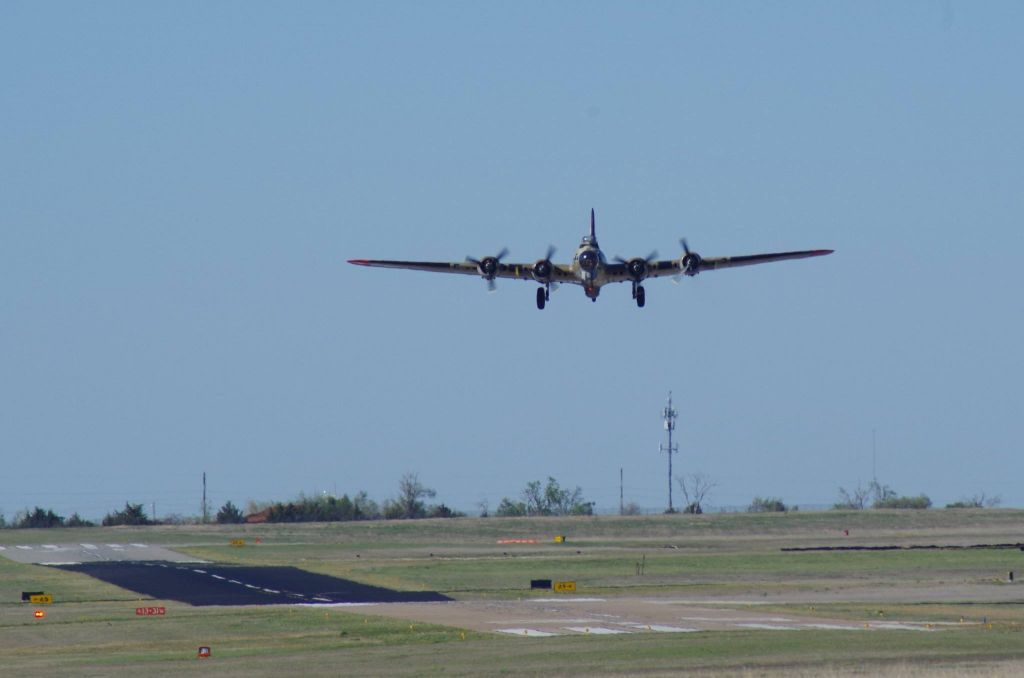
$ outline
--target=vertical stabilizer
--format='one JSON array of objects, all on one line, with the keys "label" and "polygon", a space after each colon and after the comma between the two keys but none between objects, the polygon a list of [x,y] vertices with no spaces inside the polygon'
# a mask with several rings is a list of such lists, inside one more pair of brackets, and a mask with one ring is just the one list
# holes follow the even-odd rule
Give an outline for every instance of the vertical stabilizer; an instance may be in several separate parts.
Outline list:
[{"label": "vertical stabilizer", "polygon": [[596,240],[595,225],[595,212],[593,207],[591,211],[590,228],[590,234],[592,239]]}]

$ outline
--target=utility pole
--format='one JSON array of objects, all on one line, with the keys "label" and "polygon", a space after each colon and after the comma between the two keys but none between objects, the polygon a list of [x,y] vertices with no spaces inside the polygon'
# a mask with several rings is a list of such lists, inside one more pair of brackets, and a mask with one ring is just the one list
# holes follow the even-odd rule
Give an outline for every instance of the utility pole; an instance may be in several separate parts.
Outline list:
[{"label": "utility pole", "polygon": [[201,511],[202,521],[204,524],[209,522],[209,510],[207,502],[207,493],[206,472],[204,471],[202,475],[203,490]]},{"label": "utility pole", "polygon": [[673,432],[675,428],[675,422],[677,418],[677,412],[672,406],[672,394],[670,390],[667,405],[663,410],[664,426],[667,432],[668,442],[667,446],[663,444],[659,445],[660,452],[666,452],[668,456],[668,513],[675,513],[672,498],[672,454],[678,452],[678,445],[672,443]]},{"label": "utility pole", "polygon": [[620,515],[624,515],[623,486],[623,469],[624,468],[620,467]]}]

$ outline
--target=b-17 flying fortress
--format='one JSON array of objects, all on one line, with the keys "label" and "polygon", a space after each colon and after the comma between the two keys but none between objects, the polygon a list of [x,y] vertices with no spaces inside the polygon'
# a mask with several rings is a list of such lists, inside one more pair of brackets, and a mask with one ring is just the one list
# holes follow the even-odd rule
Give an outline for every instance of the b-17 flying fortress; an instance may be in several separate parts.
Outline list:
[{"label": "b-17 flying fortress", "polygon": [[364,266],[394,268],[475,275],[481,276],[493,291],[496,278],[531,280],[540,284],[536,296],[537,307],[542,310],[549,300],[552,287],[562,283],[581,285],[587,297],[596,302],[603,286],[610,283],[631,282],[632,296],[638,307],[644,307],[646,298],[643,281],[649,278],[693,276],[704,271],[759,264],[777,261],[830,255],[834,250],[822,249],[723,257],[704,257],[690,250],[685,239],[680,241],[684,253],[677,259],[658,260],[656,251],[645,257],[623,258],[615,257],[610,264],[599,246],[596,236],[594,209],[591,209],[590,234],[583,237],[571,264],[557,264],[550,261],[555,249],[550,246],[544,257],[532,263],[503,263],[508,249],[502,249],[498,254],[477,259],[470,257],[461,262],[436,262],[352,259],[348,263]]}]

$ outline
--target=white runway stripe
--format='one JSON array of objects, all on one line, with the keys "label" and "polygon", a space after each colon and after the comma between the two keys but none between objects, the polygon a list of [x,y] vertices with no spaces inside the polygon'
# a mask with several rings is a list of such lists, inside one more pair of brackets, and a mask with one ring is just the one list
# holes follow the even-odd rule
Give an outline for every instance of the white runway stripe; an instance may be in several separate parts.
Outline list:
[{"label": "white runway stripe", "polygon": [[526,628],[509,628],[507,629],[497,629],[497,632],[520,636],[537,637],[550,637],[560,635],[555,633]]}]

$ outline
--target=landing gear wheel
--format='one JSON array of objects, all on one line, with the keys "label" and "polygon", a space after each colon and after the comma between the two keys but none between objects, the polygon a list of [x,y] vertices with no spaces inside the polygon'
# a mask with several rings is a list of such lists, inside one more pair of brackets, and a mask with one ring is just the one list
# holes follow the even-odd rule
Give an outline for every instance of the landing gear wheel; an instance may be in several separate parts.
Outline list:
[{"label": "landing gear wheel", "polygon": [[637,286],[636,292],[635,296],[638,307],[643,308],[645,305],[645,289],[641,286]]},{"label": "landing gear wheel", "polygon": [[546,290],[542,287],[537,288],[537,294],[536,298],[537,308],[541,310],[545,308],[546,298]]}]

